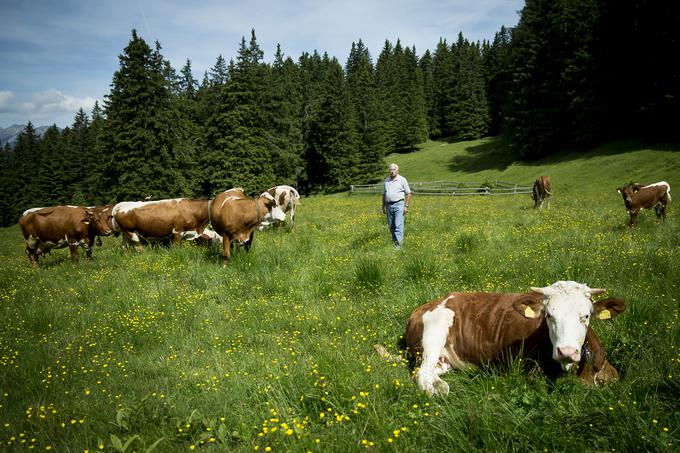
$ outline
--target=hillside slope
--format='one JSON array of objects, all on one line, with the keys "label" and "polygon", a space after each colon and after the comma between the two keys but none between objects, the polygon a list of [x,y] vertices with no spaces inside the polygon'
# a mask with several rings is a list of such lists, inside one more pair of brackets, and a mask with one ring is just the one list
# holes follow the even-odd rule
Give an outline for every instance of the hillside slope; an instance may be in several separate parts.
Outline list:
[{"label": "hillside slope", "polygon": [[504,140],[498,137],[452,143],[432,141],[423,144],[420,150],[407,154],[391,154],[386,157],[386,162],[397,162],[400,167],[400,173],[410,181],[433,181],[438,180],[491,182],[497,179],[520,184],[532,184],[537,175],[546,174],[552,176],[556,193],[563,191],[585,192],[611,190],[632,181],[647,183],[665,180],[673,187],[680,187],[680,145],[648,145],[634,141],[622,141],[609,143],[586,152],[568,154],[564,152],[552,157],[535,161],[517,161]]}]

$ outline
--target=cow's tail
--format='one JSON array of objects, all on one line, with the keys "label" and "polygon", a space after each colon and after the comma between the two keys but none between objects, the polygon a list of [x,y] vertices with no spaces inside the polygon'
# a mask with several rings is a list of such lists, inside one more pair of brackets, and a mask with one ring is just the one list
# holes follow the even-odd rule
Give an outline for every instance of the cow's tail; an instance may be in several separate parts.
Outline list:
[{"label": "cow's tail", "polygon": [[666,188],[667,187],[666,193],[668,197],[668,201],[670,202],[671,200],[670,190],[671,190],[670,186],[667,182],[666,184]]},{"label": "cow's tail", "polygon": [[404,357],[400,355],[396,355],[391,353],[382,345],[378,344],[374,344],[373,347],[379,356],[385,360],[392,362],[398,363],[402,361]]}]

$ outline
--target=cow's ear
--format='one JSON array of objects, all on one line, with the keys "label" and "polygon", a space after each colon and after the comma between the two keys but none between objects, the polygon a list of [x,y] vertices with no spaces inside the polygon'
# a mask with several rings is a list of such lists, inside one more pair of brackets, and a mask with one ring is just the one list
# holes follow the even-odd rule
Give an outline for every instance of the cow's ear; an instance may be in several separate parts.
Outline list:
[{"label": "cow's ear", "polygon": [[593,313],[596,318],[602,320],[611,319],[616,317],[626,309],[625,303],[623,300],[616,298],[609,298],[605,299],[599,300],[593,303]]},{"label": "cow's ear", "polygon": [[541,316],[544,305],[542,298],[532,295],[528,295],[528,296],[520,298],[514,302],[514,308],[523,316],[527,318],[537,318]]}]

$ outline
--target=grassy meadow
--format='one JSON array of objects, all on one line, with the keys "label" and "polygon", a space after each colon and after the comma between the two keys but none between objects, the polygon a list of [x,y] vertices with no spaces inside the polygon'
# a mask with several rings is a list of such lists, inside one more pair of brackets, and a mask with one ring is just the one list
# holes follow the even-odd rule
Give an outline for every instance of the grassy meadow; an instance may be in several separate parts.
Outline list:
[{"label": "grassy meadow", "polygon": [[[503,158],[503,141],[488,139],[455,143],[428,142],[419,152],[388,156],[410,181],[446,180],[469,181],[501,180],[530,185],[538,174],[552,175],[555,193],[549,209],[533,210],[530,195],[486,197],[414,197],[408,216],[404,248],[393,250],[377,196],[341,194],[303,198],[293,231],[287,228],[257,233],[250,253],[237,253],[227,268],[221,266],[220,249],[187,245],[124,253],[117,238],[104,238],[91,259],[71,265],[67,250],[55,250],[37,271],[29,265],[18,225],[0,230],[0,451],[109,451],[407,451],[679,451],[680,442],[680,147],[650,147],[634,142],[617,142],[575,157],[565,155],[527,165]],[[518,361],[505,370],[489,368],[443,375],[452,390],[447,397],[429,397],[418,390],[405,363],[384,362],[371,347],[379,342],[395,353],[408,316],[416,306],[452,291],[523,291],[559,280],[573,280],[608,289],[607,295],[625,299],[628,309],[614,320],[593,322],[607,350],[608,360],[622,373],[620,382],[600,388],[585,387],[572,375],[549,381],[537,371],[526,373]],[[643,211],[635,228],[626,227],[627,215],[616,187],[634,180],[649,183],[666,179],[674,197],[665,222],[658,221],[652,211]]]}]

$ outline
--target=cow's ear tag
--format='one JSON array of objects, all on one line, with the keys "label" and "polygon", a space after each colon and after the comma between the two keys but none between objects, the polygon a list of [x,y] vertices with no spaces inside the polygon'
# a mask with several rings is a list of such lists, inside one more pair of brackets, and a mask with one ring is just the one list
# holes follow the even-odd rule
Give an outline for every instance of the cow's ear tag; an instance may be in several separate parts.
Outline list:
[{"label": "cow's ear tag", "polygon": [[602,309],[604,310],[600,311],[598,315],[598,319],[602,320],[611,319],[611,314],[609,310],[607,309]]},{"label": "cow's ear tag", "polygon": [[533,309],[529,306],[528,306],[525,308],[524,315],[526,318],[535,318],[535,313]]}]

